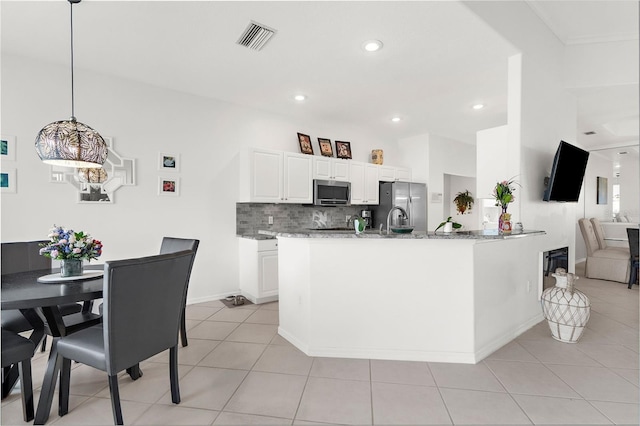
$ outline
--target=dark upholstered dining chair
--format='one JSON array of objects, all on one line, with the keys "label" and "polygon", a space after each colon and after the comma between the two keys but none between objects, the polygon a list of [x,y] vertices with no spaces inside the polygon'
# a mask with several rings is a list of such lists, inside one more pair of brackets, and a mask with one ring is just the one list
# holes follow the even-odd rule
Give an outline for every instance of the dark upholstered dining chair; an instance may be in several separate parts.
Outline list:
[{"label": "dark upholstered dining chair", "polygon": [[34,411],[33,390],[31,368],[31,359],[34,355],[36,344],[30,340],[8,330],[1,329],[1,364],[3,368],[18,365],[22,396],[23,416],[25,422],[29,422],[34,419]]},{"label": "dark upholstered dining chair", "polygon": [[107,261],[105,267],[103,294],[103,323],[58,339],[57,345],[57,357],[55,365],[61,367],[59,397],[59,414],[63,417],[68,411],[71,359],[106,372],[108,376],[114,420],[115,424],[124,424],[119,395],[117,374],[167,349],[170,351],[170,384],[172,400],[176,404],[180,402],[178,375],[178,331],[186,295],[188,276],[195,254],[192,250],[127,260]]},{"label": "dark upholstered dining chair", "polygon": [[[190,250],[194,252],[194,256],[191,263],[187,280],[187,290],[195,255],[199,245],[199,240],[195,239],[188,239],[172,237],[164,237],[161,243],[160,254],[166,254],[186,250]],[[187,347],[188,343],[186,331],[186,321],[185,317],[186,303],[186,298],[182,310],[180,332],[182,347]]]},{"label": "dark upholstered dining chair", "polygon": [[[1,243],[1,261],[0,270],[2,274],[9,274],[29,271],[42,270],[50,270],[52,264],[51,259],[39,254],[40,244],[49,242],[46,240],[40,241],[18,242]],[[31,330],[32,326],[18,310],[8,310],[2,312],[0,321],[3,328],[16,333],[21,333]],[[59,306],[60,311],[63,316],[79,313],[82,309],[82,305],[75,303],[69,303]],[[43,336],[42,343],[42,351],[44,351],[46,346],[46,335]],[[40,342],[33,342],[37,345]]]},{"label": "dark upholstered dining chair", "polygon": [[639,245],[640,241],[639,235],[640,229],[636,228],[626,228],[628,238],[630,254],[630,277],[628,287],[630,290],[637,281],[638,277],[638,273],[640,261],[639,262],[640,249]]}]

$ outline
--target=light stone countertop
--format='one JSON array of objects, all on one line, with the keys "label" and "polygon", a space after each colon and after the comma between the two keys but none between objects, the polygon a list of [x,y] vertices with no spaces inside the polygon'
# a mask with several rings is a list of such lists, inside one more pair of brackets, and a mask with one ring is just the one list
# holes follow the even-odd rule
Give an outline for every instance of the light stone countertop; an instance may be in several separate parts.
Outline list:
[{"label": "light stone countertop", "polygon": [[352,230],[332,230],[310,229],[298,228],[300,229],[279,229],[259,230],[257,234],[272,237],[305,238],[335,238],[384,239],[462,239],[485,240],[500,240],[533,236],[546,235],[546,231],[534,230],[527,230],[505,234],[501,234],[496,230],[480,230],[458,231],[447,233],[441,231],[437,232],[423,232],[415,231],[403,234],[381,232],[374,230],[367,230],[361,234],[357,234]]}]

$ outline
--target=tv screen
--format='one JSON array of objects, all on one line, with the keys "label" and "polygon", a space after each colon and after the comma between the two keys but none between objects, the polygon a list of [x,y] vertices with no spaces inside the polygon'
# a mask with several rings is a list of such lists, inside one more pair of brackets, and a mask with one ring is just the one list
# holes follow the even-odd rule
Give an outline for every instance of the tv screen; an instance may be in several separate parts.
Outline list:
[{"label": "tv screen", "polygon": [[577,202],[579,197],[589,155],[589,152],[583,150],[564,141],[561,141],[555,155],[548,183],[544,193],[543,200],[548,201]]}]

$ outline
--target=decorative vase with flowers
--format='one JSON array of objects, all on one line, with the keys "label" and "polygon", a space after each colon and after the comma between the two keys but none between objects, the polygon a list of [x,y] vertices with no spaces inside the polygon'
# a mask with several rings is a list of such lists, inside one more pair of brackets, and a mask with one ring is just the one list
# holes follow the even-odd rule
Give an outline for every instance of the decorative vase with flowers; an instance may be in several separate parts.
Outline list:
[{"label": "decorative vase with flowers", "polygon": [[102,242],[81,231],[77,232],[60,226],[53,226],[48,236],[50,242],[41,244],[40,254],[51,259],[61,261],[61,277],[80,276],[83,274],[83,261],[88,260],[97,259],[102,253]]},{"label": "decorative vase with flowers", "polygon": [[504,232],[504,222],[508,222],[509,227],[508,232],[511,230],[510,221],[511,215],[507,213],[508,204],[514,201],[515,198],[513,194],[515,190],[514,184],[518,183],[513,179],[498,182],[494,188],[493,195],[496,201],[494,206],[500,206],[502,210],[499,219],[499,231]]}]

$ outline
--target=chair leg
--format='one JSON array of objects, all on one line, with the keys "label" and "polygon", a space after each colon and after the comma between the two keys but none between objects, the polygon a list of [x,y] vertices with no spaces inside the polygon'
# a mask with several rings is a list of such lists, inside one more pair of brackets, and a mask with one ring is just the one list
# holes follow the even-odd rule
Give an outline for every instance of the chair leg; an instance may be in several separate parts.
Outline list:
[{"label": "chair leg", "polygon": [[2,399],[6,398],[11,392],[16,383],[19,378],[19,374],[18,367],[14,365],[11,366],[5,367],[4,366],[3,370],[2,393],[1,394]]},{"label": "chair leg", "polygon": [[112,409],[114,420],[114,424],[119,425],[124,425],[123,420],[121,407],[119,393],[118,382],[117,375],[110,376],[109,374],[108,378],[111,397]]},{"label": "chair leg", "polygon": [[179,404],[180,402],[179,379],[178,374],[178,349],[177,345],[170,348],[170,376],[171,390],[172,402],[175,404]]},{"label": "chair leg", "polygon": [[631,268],[630,279],[628,285],[628,289],[632,289],[634,283],[635,284],[636,283],[638,271],[638,267],[634,265],[633,264]]},{"label": "chair leg", "polygon": [[186,329],[185,308],[183,306],[183,308],[181,316],[181,326],[180,331],[182,346],[184,347],[188,346],[188,344],[186,330]]},{"label": "chair leg", "polygon": [[63,358],[60,372],[59,393],[59,416],[63,416],[68,413],[69,399],[70,385],[70,381],[71,359]]},{"label": "chair leg", "polygon": [[143,373],[141,369],[139,364],[135,364],[135,365],[126,369],[127,375],[128,373],[131,378],[131,379],[135,381],[136,380],[143,376]]},{"label": "chair leg", "polygon": [[19,363],[19,372],[22,396],[23,416],[25,422],[31,422],[34,418],[34,403],[32,379],[31,368],[31,360],[27,359]]},{"label": "chair leg", "polygon": [[45,334],[43,337],[41,345],[41,352],[45,352],[46,348],[47,339],[47,335]]}]

